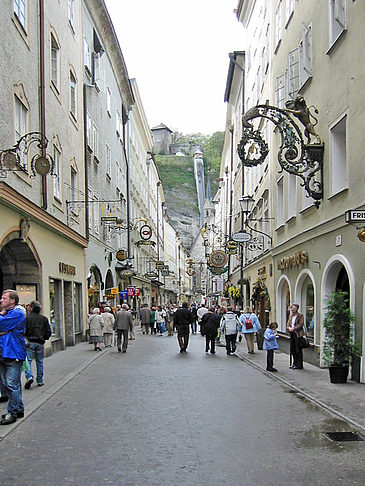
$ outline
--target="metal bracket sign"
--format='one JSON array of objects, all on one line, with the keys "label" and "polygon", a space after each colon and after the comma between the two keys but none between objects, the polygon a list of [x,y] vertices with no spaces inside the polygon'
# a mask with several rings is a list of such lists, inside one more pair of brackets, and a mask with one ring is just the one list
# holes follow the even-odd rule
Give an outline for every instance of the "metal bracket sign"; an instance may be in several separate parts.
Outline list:
[{"label": "metal bracket sign", "polygon": [[252,239],[252,235],[246,232],[241,231],[234,234],[233,233],[232,239],[233,241],[241,243],[247,242],[251,240]]}]

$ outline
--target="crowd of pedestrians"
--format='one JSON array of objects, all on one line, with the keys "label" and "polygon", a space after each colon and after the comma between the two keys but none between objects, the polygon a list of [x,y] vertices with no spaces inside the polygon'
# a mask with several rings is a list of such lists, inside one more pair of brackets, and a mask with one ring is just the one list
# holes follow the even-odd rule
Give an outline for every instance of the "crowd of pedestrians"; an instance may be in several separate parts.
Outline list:
[{"label": "crowd of pedestrians", "polygon": [[[98,307],[91,309],[88,318],[88,327],[89,340],[93,345],[96,352],[102,350],[102,343],[107,349],[115,343],[119,352],[126,353],[129,340],[135,340],[135,326],[138,321],[144,335],[152,334],[162,336],[167,332],[167,336],[173,336],[176,331],[180,354],[186,354],[188,346],[190,333],[195,334],[199,332],[205,337],[205,352],[215,355],[217,342],[225,342],[227,356],[235,353],[238,343],[245,337],[248,354],[254,354],[254,337],[261,329],[261,324],[256,314],[248,306],[241,311],[234,307],[215,306],[207,308],[204,303],[200,305],[183,302],[179,307],[175,304],[151,306],[145,303],[138,309],[133,309],[126,303],[117,306],[115,312],[105,303],[100,303]],[[12,289],[3,291],[0,304],[0,402],[8,402],[7,413],[1,416],[0,425],[10,424],[24,416],[24,406],[22,398],[21,373],[25,372],[25,389],[30,389],[34,381],[32,362],[36,363],[36,380],[38,386],[43,386],[43,360],[44,344],[51,336],[52,332],[48,319],[41,314],[41,304],[35,300],[26,309],[19,304],[19,294]],[[303,369],[303,358],[300,340],[304,333],[304,319],[297,304],[292,304],[287,326],[290,338],[290,368],[295,369]],[[265,330],[263,348],[267,353],[267,371],[276,372],[274,365],[274,350],[278,348],[277,322],[271,322]]]}]

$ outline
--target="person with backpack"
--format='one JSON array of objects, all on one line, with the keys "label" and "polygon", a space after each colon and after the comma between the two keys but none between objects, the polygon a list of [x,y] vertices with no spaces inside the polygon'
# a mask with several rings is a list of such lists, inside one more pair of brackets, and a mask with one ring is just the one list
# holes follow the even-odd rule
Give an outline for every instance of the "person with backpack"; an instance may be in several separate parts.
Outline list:
[{"label": "person with backpack", "polygon": [[227,355],[234,353],[236,349],[236,345],[237,333],[241,328],[241,324],[239,319],[233,311],[233,307],[228,307],[226,312],[222,317],[220,323],[220,331],[225,334],[226,347],[226,351]]},{"label": "person with backpack", "polygon": [[261,329],[261,325],[257,316],[251,311],[250,307],[245,307],[241,316],[240,320],[242,325],[242,329],[241,333],[244,334],[246,341],[249,355],[254,353],[254,337],[255,333]]}]

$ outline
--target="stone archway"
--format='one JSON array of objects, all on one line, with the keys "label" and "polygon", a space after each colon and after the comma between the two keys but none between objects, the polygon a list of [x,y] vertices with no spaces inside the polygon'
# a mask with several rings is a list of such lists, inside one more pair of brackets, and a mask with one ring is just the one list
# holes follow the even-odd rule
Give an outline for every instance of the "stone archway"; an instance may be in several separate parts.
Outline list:
[{"label": "stone archway", "polygon": [[25,305],[29,304],[33,299],[40,299],[41,293],[41,277],[40,264],[36,255],[30,246],[28,242],[19,238],[18,234],[12,234],[7,237],[2,246],[0,252],[0,291],[10,288],[18,291],[20,298],[20,304]]},{"label": "stone archway", "polygon": [[290,310],[291,298],[292,294],[289,281],[285,275],[282,275],[278,282],[277,286],[276,297],[276,319],[279,325],[279,330],[286,332],[286,324],[289,316]]}]

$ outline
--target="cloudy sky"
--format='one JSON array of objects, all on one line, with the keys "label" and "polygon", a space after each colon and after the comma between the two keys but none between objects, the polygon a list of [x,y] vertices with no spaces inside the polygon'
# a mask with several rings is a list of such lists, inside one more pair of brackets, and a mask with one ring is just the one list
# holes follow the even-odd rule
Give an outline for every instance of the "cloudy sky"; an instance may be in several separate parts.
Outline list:
[{"label": "cloudy sky", "polygon": [[224,95],[229,63],[228,53],[237,50],[244,50],[244,30],[232,10],[239,4],[237,0],[105,0],[108,9],[118,36],[130,78],[136,78],[148,122],[151,127],[163,123],[173,130],[177,130],[185,134],[198,132],[208,135],[225,129],[226,104],[224,102]]}]

